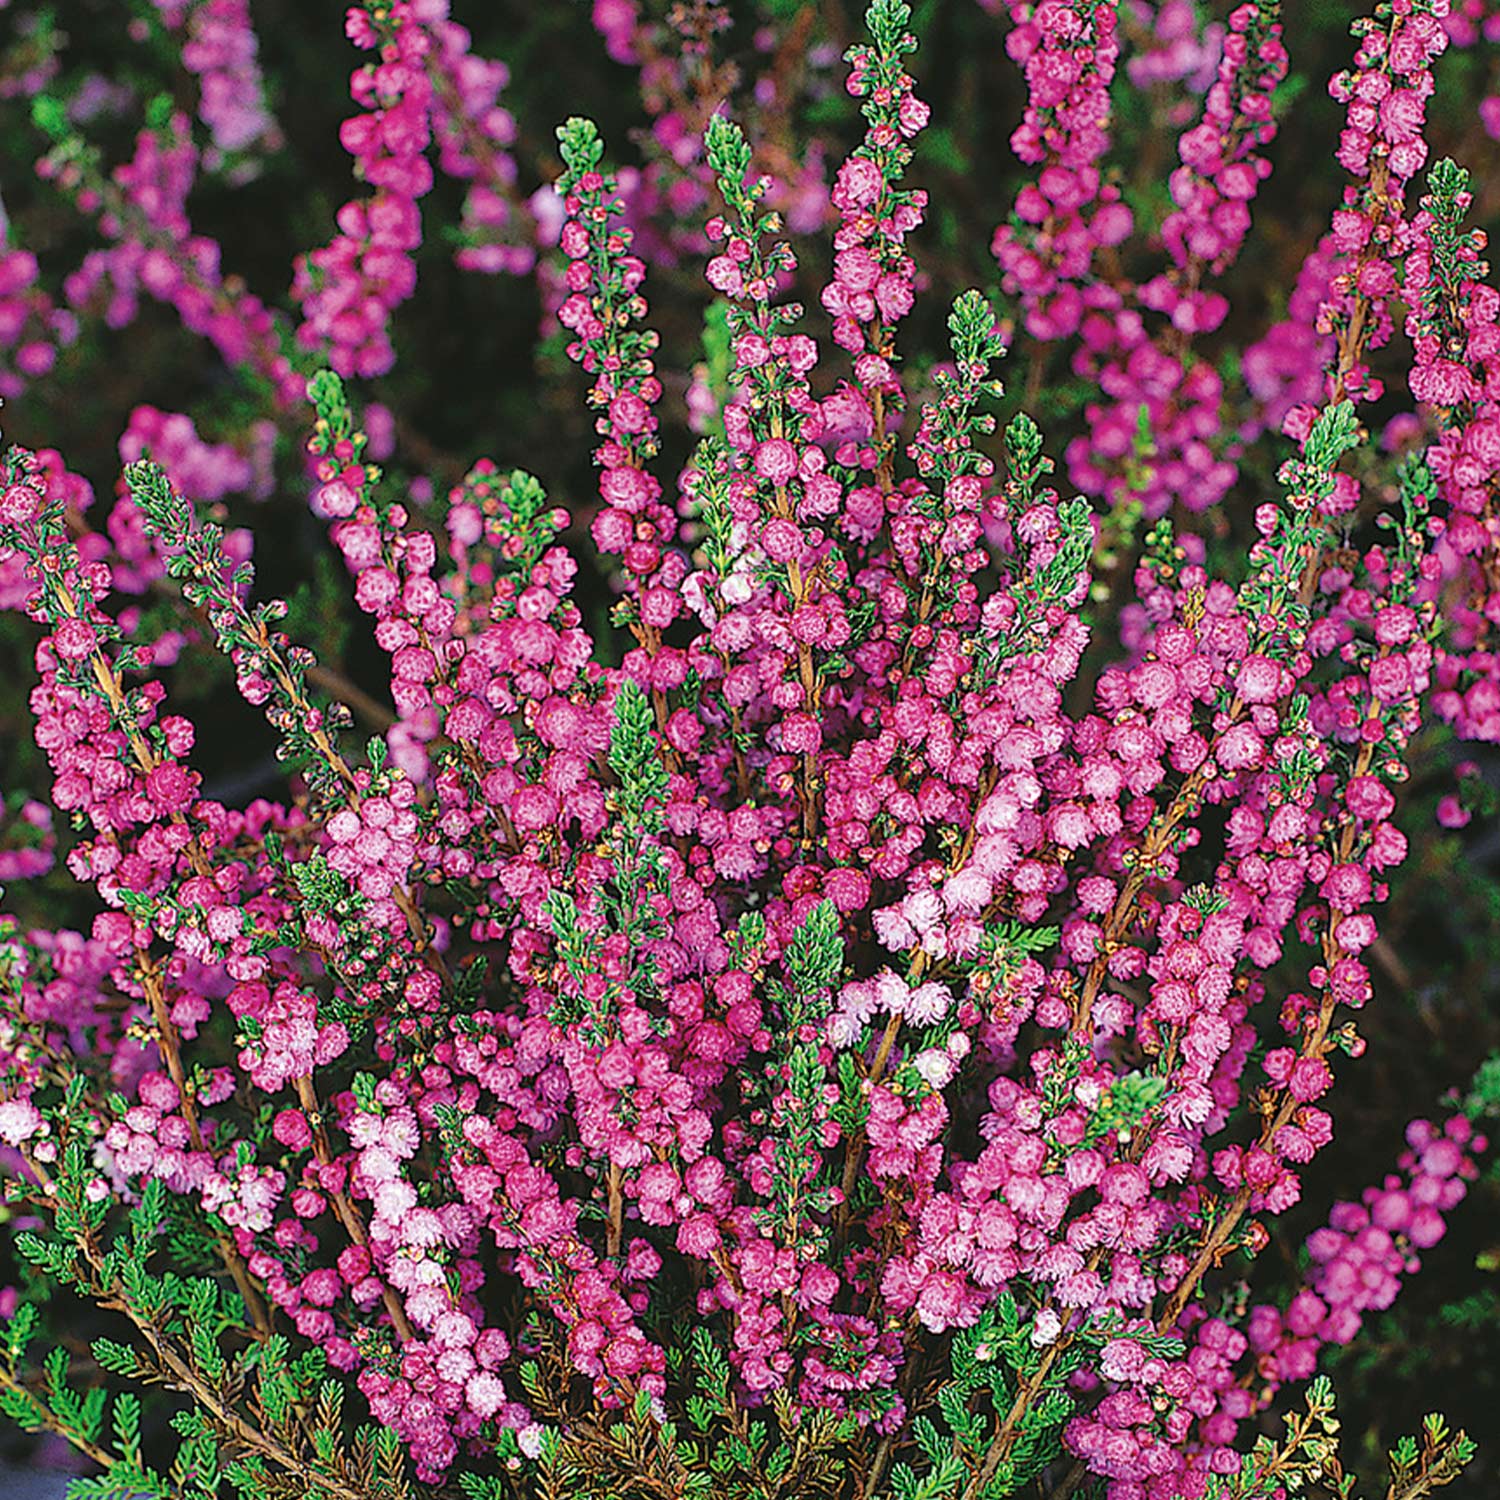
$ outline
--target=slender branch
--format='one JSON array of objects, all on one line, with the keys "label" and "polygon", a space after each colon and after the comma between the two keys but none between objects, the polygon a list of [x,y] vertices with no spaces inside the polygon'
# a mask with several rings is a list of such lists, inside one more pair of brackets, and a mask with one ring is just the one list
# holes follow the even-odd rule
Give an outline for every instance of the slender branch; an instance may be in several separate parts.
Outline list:
[{"label": "slender branch", "polygon": [[[312,1129],[314,1152],[321,1166],[333,1166],[333,1156],[324,1125],[321,1108],[314,1083],[309,1075],[294,1080],[298,1099]],[[361,1212],[343,1189],[328,1191],[337,1214],[352,1242],[361,1249],[369,1250],[369,1237]],[[410,1341],[416,1336],[413,1327],[395,1290],[382,1280],[382,1300],[402,1344]]]},{"label": "slender branch", "polygon": [[106,1471],[114,1465],[114,1456],[88,1439],[81,1433],[59,1420],[35,1395],[26,1385],[0,1365],[0,1387],[21,1396],[32,1404],[35,1413],[34,1422],[26,1424],[28,1428],[45,1430],[64,1439],[79,1452]]},{"label": "slender branch", "polygon": [[[205,1149],[195,1102],[181,1058],[181,1039],[167,1006],[160,971],[144,951],[137,948],[138,969],[157,1031],[158,1046],[177,1091],[182,1115],[187,1126],[193,1151],[202,1153]],[[257,1337],[264,1339],[272,1333],[272,1324],[266,1303],[255,1287],[248,1267],[231,1238],[216,1227],[214,1233],[216,1249],[227,1268],[251,1318]]]}]

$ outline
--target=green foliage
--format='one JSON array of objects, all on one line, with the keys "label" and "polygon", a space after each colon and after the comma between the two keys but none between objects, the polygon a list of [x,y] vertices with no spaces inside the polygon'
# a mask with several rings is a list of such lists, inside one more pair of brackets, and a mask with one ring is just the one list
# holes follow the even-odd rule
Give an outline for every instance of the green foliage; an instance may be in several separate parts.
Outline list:
[{"label": "green foliage", "polygon": [[1463,1102],[1464,1111],[1472,1119],[1500,1115],[1500,1051],[1490,1055],[1481,1063],[1474,1076]]},{"label": "green foliage", "polygon": [[1444,158],[1433,165],[1428,174],[1428,185],[1431,198],[1430,211],[1443,222],[1454,222],[1460,217],[1465,206],[1461,200],[1468,194],[1470,174],[1451,158]]},{"label": "green foliage", "polygon": [[1135,1131],[1167,1094],[1168,1082],[1164,1076],[1136,1071],[1117,1078],[1090,1117],[1085,1139],[1089,1144],[1112,1131],[1121,1143],[1130,1141]]},{"label": "green foliage", "polygon": [[627,983],[639,1003],[656,994],[655,962],[647,945],[666,929],[651,897],[663,887],[664,866],[658,838],[663,826],[662,806],[668,791],[668,777],[655,731],[653,704],[637,683],[626,678],[618,689],[607,761],[619,782],[612,799],[617,812],[607,845],[612,857],[612,875],[601,889],[591,920],[585,924],[572,897],[559,886],[544,899],[543,910],[557,943],[557,953],[572,981],[553,1006],[554,1020],[585,1022],[584,1035],[601,1046],[608,1040],[610,1019],[621,985],[609,982],[596,994],[586,997],[584,979],[601,971],[596,955],[608,932],[625,934],[635,963]]},{"label": "green foliage", "polygon": [[356,458],[364,445],[364,437],[357,430],[354,414],[341,378],[331,369],[322,369],[311,375],[307,385],[307,398],[314,408],[319,429],[319,451],[326,452],[339,442],[349,441],[354,444]]},{"label": "green foliage", "polygon": [[1331,470],[1343,455],[1358,445],[1361,440],[1359,421],[1352,401],[1344,400],[1323,409],[1315,420],[1306,440],[1304,451],[1306,463],[1315,469]]},{"label": "green foliage", "polygon": [[1022,411],[1008,423],[1004,436],[1008,476],[1005,490],[1008,512],[1013,525],[1037,503],[1054,506],[1062,534],[1049,560],[1039,568],[1029,568],[1025,555],[1000,560],[1006,591],[1016,607],[1006,631],[986,641],[983,659],[986,672],[994,672],[1002,662],[1034,649],[1049,629],[1048,612],[1073,600],[1083,586],[1094,549],[1094,527],[1091,507],[1081,495],[1060,501],[1054,490],[1038,488],[1055,465],[1043,452],[1043,436],[1034,420]]},{"label": "green foliage", "polygon": [[508,542],[500,557],[506,571],[518,579],[527,580],[548,547],[554,544],[566,522],[566,513],[550,506],[545,489],[538,479],[524,470],[513,470],[500,489],[499,502],[505,516],[504,530]]},{"label": "green foliage", "polygon": [[[732,516],[729,504],[730,449],[722,434],[703,439],[694,455],[689,489],[697,517],[704,529],[703,546],[704,559],[720,584],[733,569],[739,550],[735,545]],[[727,304],[720,302],[716,306],[727,308]]]},{"label": "green foliage", "polygon": [[[1209,1482],[1208,1500],[1284,1500],[1305,1495],[1326,1494],[1338,1500],[1353,1500],[1357,1478],[1344,1470],[1339,1454],[1340,1428],[1332,1385],[1326,1375],[1316,1375],[1306,1390],[1303,1408],[1284,1415],[1286,1435],[1280,1443],[1267,1435],[1260,1438],[1234,1475],[1212,1475]],[[1405,1500],[1419,1500],[1459,1478],[1476,1453],[1476,1445],[1462,1432],[1452,1433],[1441,1415],[1430,1415],[1423,1420],[1421,1439],[1403,1437],[1389,1454],[1390,1483],[1387,1495]]]},{"label": "green foliage", "polygon": [[1428,192],[1422,201],[1431,218],[1428,234],[1431,246],[1430,275],[1420,294],[1420,313],[1424,333],[1452,342],[1450,347],[1466,347],[1466,328],[1456,311],[1466,299],[1462,284],[1475,275],[1476,261],[1488,244],[1481,232],[1463,229],[1463,221],[1472,204],[1469,173],[1448,157],[1437,162],[1428,172]]},{"label": "green foliage", "polygon": [[1013,492],[1023,506],[1033,498],[1037,484],[1054,469],[1054,461],[1043,453],[1044,439],[1034,419],[1025,412],[1019,412],[1007,426],[1004,436]]},{"label": "green foliage", "polygon": [[792,984],[793,993],[798,1000],[819,995],[832,988],[837,981],[843,965],[844,949],[839,911],[833,900],[824,899],[813,908],[796,931],[785,952],[784,963]]},{"label": "green foliage", "polygon": [[[822,1129],[828,1073],[820,1029],[843,969],[844,947],[840,915],[834,902],[825,899],[812,908],[794,933],[781,958],[788,983],[768,980],[767,992],[780,1013],[782,1045],[777,1065],[768,1072],[780,1089],[771,1132],[774,1168],[769,1204],[756,1212],[763,1231],[787,1244],[826,1241],[828,1225],[810,1216],[832,1209],[835,1200],[824,1176]],[[759,1094],[762,1084],[746,1080],[747,1095]]]},{"label": "green foliage", "polygon": [[972,288],[957,297],[946,321],[956,373],[939,370],[932,376],[939,400],[924,404],[921,416],[921,442],[914,451],[920,472],[932,488],[941,489],[950,479],[967,474],[988,475],[994,466],[974,439],[994,433],[995,416],[975,410],[982,399],[998,400],[1003,394],[1003,384],[989,375],[991,364],[1006,353],[992,306],[982,293]]},{"label": "green foliage", "polygon": [[916,50],[916,40],[909,32],[911,9],[905,0],[872,0],[865,15],[866,28],[878,49],[885,54],[903,54]]},{"label": "green foliage", "polygon": [[[169,575],[180,582],[186,600],[207,613],[220,653],[233,659],[241,676],[258,675],[269,687],[264,706],[268,719],[279,732],[278,759],[299,764],[311,787],[325,799],[344,789],[349,772],[337,755],[336,732],[353,722],[348,708],[336,702],[317,708],[307,685],[307,672],[317,661],[307,648],[292,645],[280,627],[289,609],[283,601],[246,602],[255,571],[248,563],[235,564],[226,550],[223,528],[198,519],[191,504],[176,490],[160,466],[144,459],[127,466],[124,480],[141,511],[147,533],[159,539]],[[308,384],[318,404],[322,434],[347,430],[352,422],[338,378],[324,371]]]},{"label": "green foliage", "polygon": [[1334,491],[1336,465],[1363,437],[1353,403],[1346,400],[1324,407],[1313,422],[1301,454],[1283,463],[1277,475],[1287,496],[1270,536],[1251,550],[1252,569],[1238,591],[1240,613],[1255,622],[1259,649],[1275,657],[1285,657],[1298,648],[1308,612],[1301,597],[1309,569],[1315,566],[1325,539],[1319,507]]},{"label": "green foliage", "polygon": [[609,765],[619,779],[617,799],[628,823],[655,832],[661,828],[661,806],[668,790],[668,780],[655,733],[655,720],[650,700],[637,682],[627,678],[621,682],[614,706],[615,720],[611,733],[608,755]]},{"label": "green foliage", "polygon": [[[112,1220],[107,1201],[93,1202],[92,1122],[81,1109],[77,1076],[46,1111],[58,1151],[39,1229],[17,1238],[18,1250],[61,1288],[118,1316],[133,1338],[96,1337],[89,1347],[104,1375],[130,1381],[132,1388],[114,1392],[107,1383],[76,1384],[65,1348],[50,1349],[32,1374],[28,1354],[38,1332],[38,1307],[24,1302],[4,1328],[0,1351],[0,1411],[25,1430],[59,1433],[92,1458],[102,1472],[74,1481],[69,1493],[95,1500],[220,1500],[224,1480],[245,1500],[278,1500],[321,1495],[326,1500],[410,1500],[399,1442],[371,1429],[351,1446],[343,1425],[343,1393],[320,1347],[307,1348],[295,1356],[285,1335],[246,1339],[247,1310],[239,1294],[214,1275],[185,1275],[169,1234],[179,1207],[157,1177],[144,1181],[137,1203]],[[174,1451],[144,1434],[141,1386],[164,1386],[182,1400],[169,1424],[179,1439]],[[293,1470],[316,1482],[310,1487],[288,1476]],[[249,1433],[260,1433],[259,1449],[246,1445]],[[278,1455],[279,1467],[267,1468],[265,1455]]]},{"label": "green foliage", "polygon": [[458,1477],[459,1486],[466,1500],[511,1500],[512,1492],[505,1482],[497,1478],[478,1476],[468,1472],[461,1472]]},{"label": "green foliage", "polygon": [[752,152],[740,126],[725,116],[717,114],[710,119],[705,138],[706,160],[719,182],[720,191],[727,202],[734,203],[743,195],[743,180],[750,167]]},{"label": "green foliage", "polygon": [[735,365],[729,319],[730,304],[723,298],[718,296],[705,308],[702,337],[704,357],[696,372],[713,396],[713,413],[708,422],[711,435],[719,439],[724,438],[723,410],[729,398],[731,386],[731,375]]},{"label": "green foliage", "polygon": [[[1004,1500],[1019,1493],[1061,1453],[1061,1433],[1076,1404],[1067,1380],[1112,1339],[1127,1338],[1140,1343],[1149,1356],[1171,1359],[1181,1355],[1180,1340],[1149,1333],[1125,1333],[1118,1313],[1107,1314],[1053,1339],[1034,1338],[1035,1324],[1024,1320],[1015,1296],[1005,1290],[972,1327],[955,1332],[950,1353],[951,1377],[936,1390],[941,1425],[927,1417],[913,1423],[913,1436],[926,1463],[923,1474],[910,1464],[899,1464],[892,1470],[891,1491],[895,1497],[921,1496],[925,1500],[949,1500],[962,1492],[988,1500]],[[996,1446],[999,1428],[1009,1417],[1011,1424],[1004,1447]],[[1018,1394],[1025,1388],[1028,1398],[1020,1412],[1015,1411]]]},{"label": "green foliage", "polygon": [[594,122],[584,117],[574,116],[557,128],[556,134],[560,152],[566,169],[558,184],[560,192],[571,193],[584,175],[598,169],[603,157],[604,143]]},{"label": "green foliage", "polygon": [[956,298],[947,321],[953,357],[962,372],[972,370],[981,375],[980,393],[998,398],[1004,392],[998,381],[984,381],[982,377],[992,363],[1005,354],[1005,345],[997,330],[997,322],[994,311],[985,295],[977,289],[969,289]]}]

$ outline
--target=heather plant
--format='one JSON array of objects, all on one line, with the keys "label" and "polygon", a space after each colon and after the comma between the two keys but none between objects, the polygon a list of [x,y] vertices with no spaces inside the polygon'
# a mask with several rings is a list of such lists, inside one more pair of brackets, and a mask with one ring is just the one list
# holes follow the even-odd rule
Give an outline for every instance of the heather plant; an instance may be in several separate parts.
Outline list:
[{"label": "heather plant", "polygon": [[[1497,1087],[1491,1005],[1350,1175],[1335,1111],[1403,1017],[1492,997],[1500,901],[1474,842],[1495,811],[1483,759],[1499,735],[1500,305],[1474,215],[1486,184],[1429,144],[1444,52],[1482,44],[1485,7],[1380,0],[1341,43],[1318,225],[1293,245],[1285,304],[1257,322],[1234,307],[1299,66],[1275,0],[1206,12],[1177,0],[1007,0],[954,19],[1018,65],[1015,194],[966,246],[919,168],[965,154],[918,83],[918,27],[905,0],[871,0],[831,110],[835,17],[767,3],[737,57],[730,6],[597,0],[590,18],[649,118],[636,165],[616,170],[595,120],[571,114],[542,153],[511,103],[515,75],[437,0],[368,0],[345,18],[358,59],[337,141],[354,165],[281,296],[253,291],[199,211],[287,172],[295,115],[244,0],[141,1],[120,30],[175,75],[75,62],[51,12],[27,13],[0,57],[0,96],[23,102],[41,149],[24,212],[48,256],[12,239],[0,260],[0,388],[29,425],[110,349],[150,348],[153,303],[215,358],[209,398],[132,380],[107,498],[51,444],[8,448],[0,477],[0,601],[28,659],[0,831],[0,1150],[10,1282],[0,1293],[0,1411],[81,1456],[71,1496],[827,1500],[1249,1500],[1459,1491],[1477,1448],[1457,1423],[1416,1410],[1363,1491],[1325,1366],[1356,1375],[1425,1256],[1493,1273],[1496,1246],[1471,1244]],[[547,317],[524,423],[496,425],[497,457],[452,459],[401,416],[408,315],[448,264]],[[1432,892],[1467,903],[1463,951],[1432,959],[1403,938]],[[271,775],[236,782],[220,720],[274,748]],[[566,379],[589,464],[570,467],[546,428]],[[1483,73],[1454,89],[1463,139],[1494,126]],[[1489,1289],[1439,1318],[1483,1341],[1500,1323]],[[265,584],[318,546],[292,598]],[[44,241],[65,209],[90,245]],[[1410,965],[1450,966],[1428,994]]]}]

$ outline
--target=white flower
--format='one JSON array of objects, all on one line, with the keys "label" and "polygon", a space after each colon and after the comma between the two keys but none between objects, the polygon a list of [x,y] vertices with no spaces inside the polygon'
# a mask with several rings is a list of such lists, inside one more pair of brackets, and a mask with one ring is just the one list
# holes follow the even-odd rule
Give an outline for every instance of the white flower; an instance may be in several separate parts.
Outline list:
[{"label": "white flower", "polygon": [[1030,1335],[1031,1344],[1037,1348],[1045,1347],[1055,1342],[1061,1331],[1062,1326],[1061,1319],[1055,1311],[1046,1307],[1035,1316]]},{"label": "white flower", "polygon": [[13,1147],[19,1146],[25,1141],[44,1130],[45,1123],[41,1114],[34,1104],[24,1100],[10,1100],[0,1103],[0,1140]]},{"label": "white flower", "polygon": [[889,969],[883,969],[875,976],[874,991],[877,1007],[891,1015],[905,1014],[909,992],[905,981]]},{"label": "white flower", "polygon": [[927,931],[941,922],[943,915],[943,905],[937,893],[931,890],[911,892],[902,903],[903,913],[910,925],[919,933]]},{"label": "white flower", "polygon": [[882,1005],[877,982],[870,980],[857,980],[845,985],[840,994],[840,1007],[857,1026],[865,1025]]},{"label": "white flower", "polygon": [[936,982],[929,982],[920,986],[908,996],[905,1008],[905,1016],[915,1024],[924,1026],[933,1024],[947,1014],[952,1002],[952,996],[947,986]]},{"label": "white flower", "polygon": [[752,576],[742,570],[734,572],[720,583],[720,594],[726,604],[732,607],[745,604],[754,594],[754,584]]},{"label": "white flower", "polygon": [[842,1050],[853,1046],[857,1040],[862,1029],[862,1024],[853,1014],[840,1010],[830,1015],[826,1024],[825,1033],[828,1044],[836,1050]]},{"label": "white flower", "polygon": [[899,904],[876,910],[873,919],[876,934],[882,946],[891,951],[901,951],[909,947],[914,939],[915,934],[903,915]]},{"label": "white flower", "polygon": [[912,1065],[928,1084],[935,1089],[943,1089],[956,1073],[956,1063],[944,1050],[928,1049],[918,1054],[913,1060]]},{"label": "white flower", "polygon": [[949,912],[977,913],[983,910],[991,898],[993,887],[991,880],[981,870],[970,868],[961,871],[950,878],[943,887],[943,900]]}]

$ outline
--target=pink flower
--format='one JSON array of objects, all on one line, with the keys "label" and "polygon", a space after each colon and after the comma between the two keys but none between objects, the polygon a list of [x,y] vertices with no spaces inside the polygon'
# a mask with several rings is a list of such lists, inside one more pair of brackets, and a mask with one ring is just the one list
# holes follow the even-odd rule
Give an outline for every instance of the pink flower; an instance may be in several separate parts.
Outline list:
[{"label": "pink flower", "polygon": [[875,162],[866,157],[855,155],[847,159],[839,169],[832,194],[834,205],[844,212],[854,212],[872,205],[879,196],[883,185],[882,175]]},{"label": "pink flower", "polygon": [[16,1148],[44,1131],[45,1123],[39,1110],[28,1101],[11,1099],[0,1103],[0,1140]]},{"label": "pink flower", "polygon": [[53,641],[59,655],[71,661],[79,661],[89,656],[98,644],[95,630],[86,620],[76,618],[62,620],[54,632]]},{"label": "pink flower", "polygon": [[757,471],[763,479],[774,485],[782,486],[796,473],[798,464],[797,451],[791,443],[784,439],[772,438],[761,443],[756,450],[755,461]]},{"label": "pink flower", "polygon": [[0,524],[12,526],[23,526],[36,515],[40,507],[41,497],[33,488],[22,484],[11,484],[0,491]]}]

